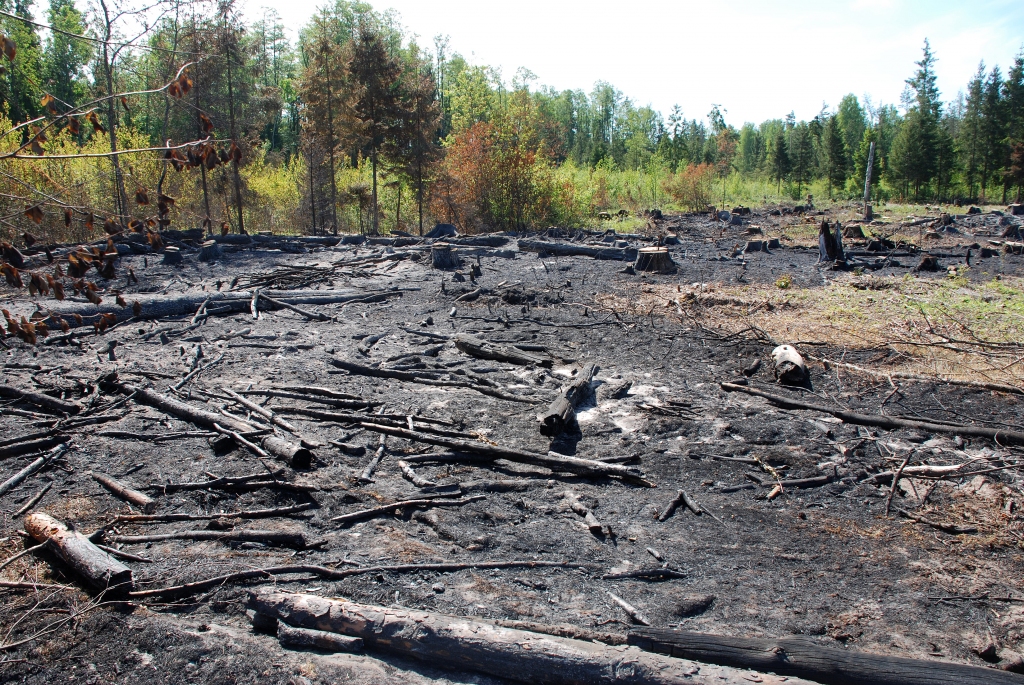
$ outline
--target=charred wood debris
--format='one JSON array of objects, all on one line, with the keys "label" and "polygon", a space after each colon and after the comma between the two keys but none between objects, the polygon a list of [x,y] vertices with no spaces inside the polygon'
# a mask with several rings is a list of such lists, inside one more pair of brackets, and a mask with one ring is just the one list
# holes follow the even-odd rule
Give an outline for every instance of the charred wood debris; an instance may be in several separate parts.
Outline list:
[{"label": "charred wood debris", "polygon": [[[957,383],[872,372],[864,354],[772,339],[757,328],[730,335],[703,327],[674,299],[657,312],[610,308],[595,296],[693,280],[773,281],[781,261],[809,285],[827,282],[829,271],[858,268],[899,275],[928,261],[969,261],[972,245],[927,253],[911,244],[886,244],[822,219],[818,251],[764,239],[741,207],[727,216],[651,217],[647,233],[630,235],[553,229],[528,235],[327,237],[219,236],[212,247],[198,231],[164,232],[167,254],[136,241],[10,249],[4,298],[3,379],[0,383],[0,505],[5,511],[0,589],[10,607],[55,606],[61,592],[85,598],[56,622],[31,608],[7,614],[1,656],[30,674],[29,652],[98,607],[167,609],[222,605],[292,650],[386,653],[523,682],[748,682],[753,668],[758,682],[1019,682],[1024,665],[1012,630],[989,629],[981,643],[958,633],[945,648],[896,650],[840,616],[852,600],[818,585],[797,591],[796,577],[840,573],[837,544],[874,558],[913,539],[949,548],[1007,550],[1024,540],[1017,512],[1024,427],[1015,424],[1022,389],[992,383]],[[940,624],[967,606],[1004,610],[1024,600],[1011,576],[927,588],[914,606]],[[790,565],[748,585],[752,592],[815,596],[786,600],[802,619],[823,629],[744,620],[730,630],[739,568]],[[1004,269],[1015,270],[1013,243],[995,240],[987,250],[1005,253]],[[962,502],[965,497],[997,503],[994,516]],[[945,231],[953,222],[937,216],[926,228]],[[65,273],[76,276],[66,298],[60,283]],[[718,549],[697,554],[695,540]]]}]

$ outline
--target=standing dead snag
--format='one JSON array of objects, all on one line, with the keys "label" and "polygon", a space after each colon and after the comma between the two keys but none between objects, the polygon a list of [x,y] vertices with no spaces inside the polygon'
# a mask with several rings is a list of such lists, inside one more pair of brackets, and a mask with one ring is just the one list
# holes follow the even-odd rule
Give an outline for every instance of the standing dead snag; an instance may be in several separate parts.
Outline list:
[{"label": "standing dead snag", "polygon": [[25,530],[35,539],[40,542],[48,542],[65,563],[97,589],[107,589],[121,591],[131,590],[133,583],[131,569],[112,558],[108,553],[100,549],[85,536],[78,532],[69,530],[65,524],[45,514],[34,513],[27,516],[24,522]]},{"label": "standing dead snag", "polygon": [[559,434],[575,421],[575,408],[591,393],[590,385],[597,370],[597,366],[591,362],[583,367],[572,381],[552,403],[544,413],[538,415],[540,433],[546,436],[554,436]]}]

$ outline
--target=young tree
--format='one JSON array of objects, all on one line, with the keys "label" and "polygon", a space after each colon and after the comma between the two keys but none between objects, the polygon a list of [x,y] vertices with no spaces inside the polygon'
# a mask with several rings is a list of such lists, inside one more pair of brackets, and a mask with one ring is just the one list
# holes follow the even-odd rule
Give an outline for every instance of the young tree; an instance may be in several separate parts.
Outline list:
[{"label": "young tree", "polygon": [[837,110],[837,117],[843,141],[848,153],[847,168],[852,168],[853,156],[862,141],[867,125],[864,111],[855,95],[849,93],[841,101]]},{"label": "young tree", "polygon": [[903,138],[901,145],[913,144],[915,149],[901,147],[902,165],[905,182],[914,184],[914,197],[920,197],[921,187],[928,184],[935,176],[940,134],[939,129],[942,113],[942,105],[936,83],[935,58],[930,49],[929,41],[925,39],[922,59],[915,63],[918,69],[914,76],[906,82],[911,91],[908,95],[912,95],[907,117],[903,123],[903,127],[913,127]]},{"label": "young tree", "polygon": [[809,126],[806,122],[797,123],[790,133],[789,148],[791,154],[792,174],[797,183],[797,197],[801,197],[802,186],[810,181],[814,165],[814,139]]},{"label": "young tree", "polygon": [[769,155],[769,165],[771,177],[777,181],[778,185],[777,192],[781,194],[781,184],[789,175],[791,168],[791,158],[787,149],[787,145],[784,130],[780,127],[777,131],[772,143]]},{"label": "young tree", "polygon": [[821,146],[822,162],[825,177],[827,182],[829,199],[833,198],[833,188],[843,186],[847,177],[847,152],[838,120],[838,116],[834,115],[829,117],[824,127]]}]

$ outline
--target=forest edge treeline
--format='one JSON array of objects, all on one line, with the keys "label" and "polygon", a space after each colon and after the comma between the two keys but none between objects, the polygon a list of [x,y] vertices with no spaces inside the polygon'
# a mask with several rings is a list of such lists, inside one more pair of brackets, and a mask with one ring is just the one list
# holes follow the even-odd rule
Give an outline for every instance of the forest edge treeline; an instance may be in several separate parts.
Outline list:
[{"label": "forest edge treeline", "polygon": [[[727,199],[770,202],[801,199],[806,191],[838,199],[861,196],[870,144],[875,143],[872,196],[876,200],[1001,202],[1020,200],[1024,185],[1024,50],[1006,72],[981,65],[962,93],[945,102],[936,86],[935,59],[927,40],[898,107],[850,96],[806,122],[793,116],[734,128],[715,105],[705,119],[687,119],[677,106],[665,117],[602,82],[590,92],[534,87],[535,75],[521,68],[508,85],[499,71],[466,61],[440,36],[427,48],[405,31],[394,14],[377,12],[368,4],[343,0],[317,11],[292,45],[272,13],[248,22],[234,1],[169,0],[137,8],[127,0],[101,0],[87,13],[70,0],[51,0],[43,18],[28,0],[0,0],[0,30],[17,53],[4,59],[0,84],[5,130],[40,117],[52,124],[49,135],[33,137],[33,125],[9,131],[0,144],[0,234],[10,241],[28,229],[48,240],[94,238],[110,220],[125,229],[143,222],[226,231],[322,232],[420,230],[436,221],[455,223],[463,232],[593,223],[598,211],[660,207],[697,211]],[[87,117],[92,127],[61,123],[62,116],[95,99],[103,99]],[[165,88],[186,63],[190,89],[176,95]],[[8,155],[25,144],[36,156],[28,160]],[[160,214],[150,217],[148,196],[161,197]],[[124,151],[181,146],[180,150],[120,154]]]}]

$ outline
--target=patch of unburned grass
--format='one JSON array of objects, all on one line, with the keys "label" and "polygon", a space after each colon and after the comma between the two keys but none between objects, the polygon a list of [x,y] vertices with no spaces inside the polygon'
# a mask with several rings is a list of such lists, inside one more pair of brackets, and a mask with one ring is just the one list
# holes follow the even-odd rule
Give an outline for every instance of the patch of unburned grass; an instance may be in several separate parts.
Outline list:
[{"label": "patch of unburned grass", "polygon": [[802,345],[811,350],[824,345],[836,350],[877,350],[885,373],[902,371],[947,378],[1024,385],[1024,279],[1013,277],[979,283],[969,282],[965,266],[948,278],[882,277],[842,274],[828,286],[817,288],[794,288],[791,281],[783,289],[774,284],[742,285],[704,284],[698,287],[656,286],[643,288],[636,298],[606,298],[602,303],[611,308],[628,308],[644,315],[658,310],[681,317],[683,321],[726,333],[753,329],[775,341]]}]

